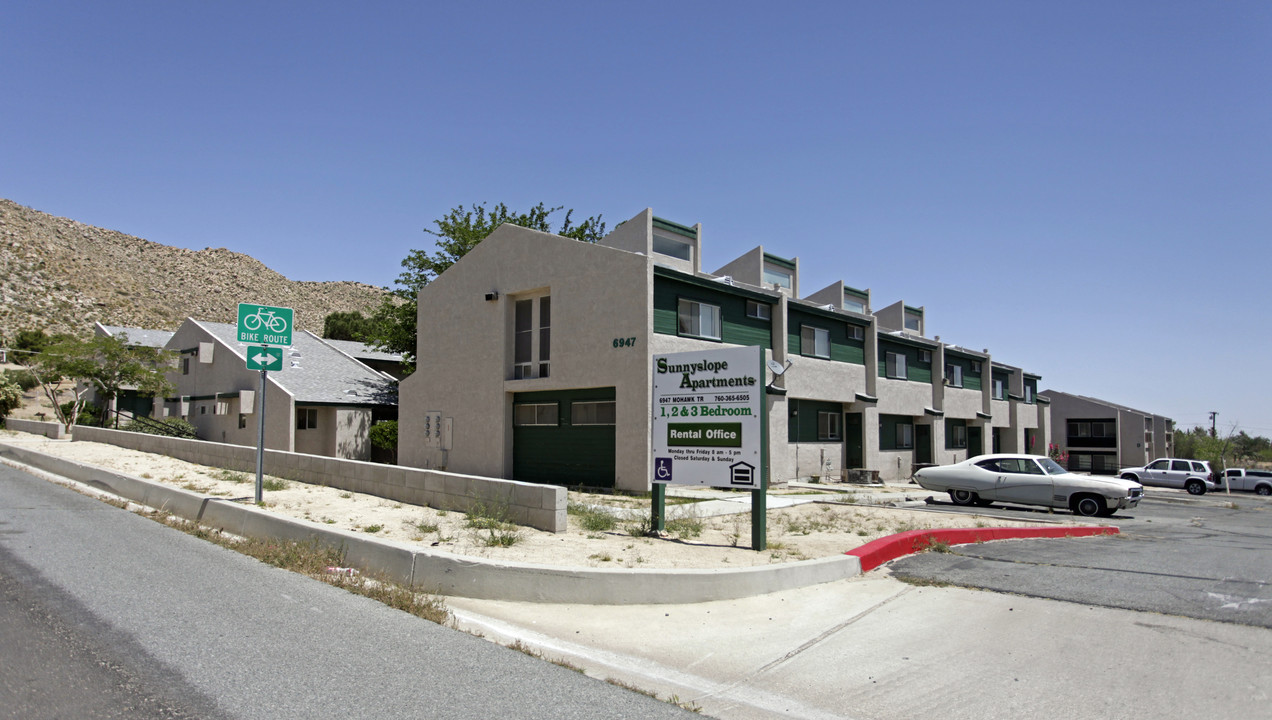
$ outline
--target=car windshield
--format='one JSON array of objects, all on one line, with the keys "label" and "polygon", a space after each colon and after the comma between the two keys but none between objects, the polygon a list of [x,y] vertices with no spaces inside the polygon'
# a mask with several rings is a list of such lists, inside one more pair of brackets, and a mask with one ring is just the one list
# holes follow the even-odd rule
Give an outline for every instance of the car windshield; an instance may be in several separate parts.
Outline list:
[{"label": "car windshield", "polygon": [[1055,475],[1056,474],[1066,474],[1068,471],[1062,466],[1050,458],[1041,458],[1037,460],[1047,474]]}]

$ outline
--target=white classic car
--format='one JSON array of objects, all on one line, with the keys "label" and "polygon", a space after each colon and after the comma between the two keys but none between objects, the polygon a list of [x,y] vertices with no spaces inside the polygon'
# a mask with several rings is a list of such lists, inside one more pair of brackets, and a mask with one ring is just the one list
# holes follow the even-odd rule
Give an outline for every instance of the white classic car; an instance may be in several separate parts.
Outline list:
[{"label": "white classic car", "polygon": [[1047,457],[1015,454],[992,454],[973,457],[952,465],[921,468],[914,477],[918,484],[928,490],[948,492],[954,504],[987,506],[997,502],[1067,508],[1076,514],[1086,516],[1108,516],[1120,509],[1135,508],[1143,496],[1143,487],[1140,483],[1118,478],[1074,474]]}]

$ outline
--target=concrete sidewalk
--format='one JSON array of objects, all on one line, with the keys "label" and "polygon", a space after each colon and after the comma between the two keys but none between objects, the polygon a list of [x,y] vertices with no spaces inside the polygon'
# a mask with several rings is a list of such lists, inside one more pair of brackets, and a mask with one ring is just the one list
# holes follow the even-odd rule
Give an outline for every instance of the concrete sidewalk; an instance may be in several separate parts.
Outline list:
[{"label": "concrete sidewalk", "polygon": [[[521,643],[551,659],[565,659],[597,678],[616,678],[644,690],[696,704],[708,716],[738,720],[854,718],[876,720],[1022,718],[1071,718],[1268,717],[1268,691],[1256,689],[1269,675],[1266,658],[1272,650],[1272,630],[957,588],[915,587],[894,580],[883,570],[858,578],[743,599],[683,605],[625,606],[550,605],[456,598],[448,600],[460,627],[504,644]],[[1179,685],[1198,668],[1249,667],[1252,676]]]}]

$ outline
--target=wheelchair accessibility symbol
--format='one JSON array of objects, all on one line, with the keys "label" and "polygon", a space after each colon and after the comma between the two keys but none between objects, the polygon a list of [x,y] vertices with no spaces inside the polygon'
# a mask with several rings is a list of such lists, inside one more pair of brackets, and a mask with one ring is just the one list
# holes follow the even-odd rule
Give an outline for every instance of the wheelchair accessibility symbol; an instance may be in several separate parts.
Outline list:
[{"label": "wheelchair accessibility symbol", "polygon": [[671,482],[672,478],[672,458],[668,457],[655,457],[655,482]]}]

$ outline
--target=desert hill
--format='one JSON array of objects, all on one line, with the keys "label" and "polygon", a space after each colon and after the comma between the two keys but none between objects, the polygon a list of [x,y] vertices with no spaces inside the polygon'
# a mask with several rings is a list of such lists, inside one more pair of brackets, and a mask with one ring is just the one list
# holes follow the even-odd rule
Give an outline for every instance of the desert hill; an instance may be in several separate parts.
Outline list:
[{"label": "desert hill", "polygon": [[97,320],[104,324],[174,330],[188,316],[216,322],[236,322],[239,301],[295,308],[295,327],[321,333],[324,316],[334,311],[370,311],[387,295],[383,289],[356,282],[307,282],[290,280],[249,256],[220,248],[195,251],[165,245],[34,210],[0,198],[0,338],[11,338],[18,330],[36,328],[87,336]]}]

